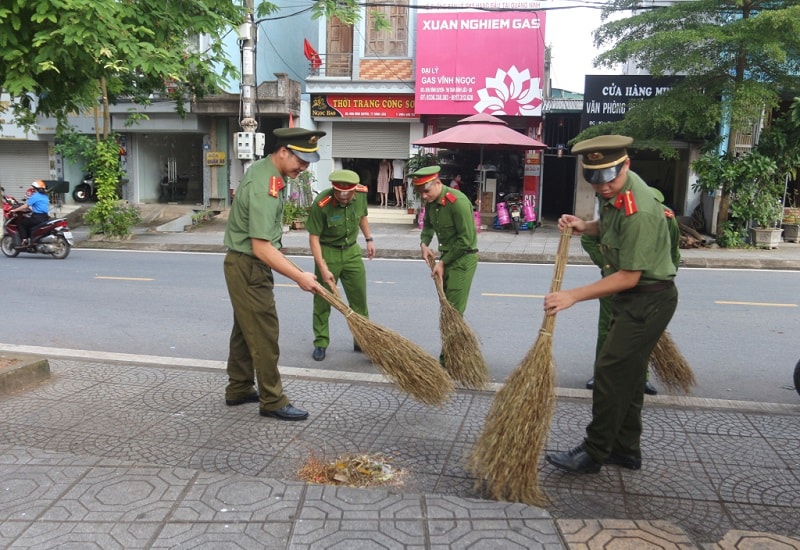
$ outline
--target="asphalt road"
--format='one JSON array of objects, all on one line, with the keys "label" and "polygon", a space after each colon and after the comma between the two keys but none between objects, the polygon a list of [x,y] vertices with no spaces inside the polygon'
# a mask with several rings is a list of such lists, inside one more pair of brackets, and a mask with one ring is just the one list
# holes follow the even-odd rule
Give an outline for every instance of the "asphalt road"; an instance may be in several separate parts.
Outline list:
[{"label": "asphalt road", "polygon": [[[139,252],[75,249],[64,262],[42,257],[0,258],[0,280],[4,294],[5,324],[0,343],[221,361],[225,360],[232,315],[223,278],[221,254]],[[792,387],[792,372],[800,352],[793,338],[800,328],[797,293],[793,286],[798,277],[795,271],[681,269],[677,279],[681,301],[669,330],[695,371],[699,384],[694,394],[699,397],[796,404],[800,399]],[[542,320],[542,297],[551,286],[552,265],[481,263],[478,268],[466,317],[480,338],[495,381],[502,382],[534,343]],[[439,353],[438,302],[428,269],[419,260],[375,260],[368,263],[370,317],[418,343],[433,354]],[[325,362],[312,361],[311,296],[279,275],[276,294],[281,324],[281,365],[372,373],[377,370],[365,357],[352,351],[352,339],[342,316],[334,310],[331,315],[332,342]],[[596,335],[597,303],[587,301],[559,314],[554,335],[554,357],[558,367],[558,386],[581,388],[591,373]],[[563,288],[586,284],[600,275],[592,266],[568,266]],[[312,269],[312,258],[293,258],[304,269]]]}]

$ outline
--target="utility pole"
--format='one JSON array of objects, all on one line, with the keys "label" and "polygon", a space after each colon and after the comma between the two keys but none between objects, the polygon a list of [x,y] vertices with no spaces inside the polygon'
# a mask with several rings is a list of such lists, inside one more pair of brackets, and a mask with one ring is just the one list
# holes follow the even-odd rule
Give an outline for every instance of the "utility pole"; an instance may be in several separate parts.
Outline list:
[{"label": "utility pole", "polygon": [[240,126],[242,131],[237,134],[237,156],[243,163],[242,169],[243,173],[249,168],[256,156],[263,156],[264,140],[263,134],[256,134],[258,123],[255,117],[256,113],[257,92],[255,78],[255,57],[257,29],[254,23],[254,0],[245,0],[246,20],[238,29],[239,38],[242,42],[241,55],[242,78],[241,83],[241,115]]}]

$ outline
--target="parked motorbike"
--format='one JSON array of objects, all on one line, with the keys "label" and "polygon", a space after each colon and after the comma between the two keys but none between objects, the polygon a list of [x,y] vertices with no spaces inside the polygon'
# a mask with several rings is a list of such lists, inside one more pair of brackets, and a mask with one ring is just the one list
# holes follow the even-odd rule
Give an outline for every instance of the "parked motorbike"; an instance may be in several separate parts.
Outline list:
[{"label": "parked motorbike", "polygon": [[519,193],[510,193],[506,194],[501,192],[498,196],[499,200],[496,206],[498,217],[498,222],[501,226],[512,225],[516,235],[520,231],[521,220],[522,198]]},{"label": "parked motorbike", "polygon": [[5,256],[13,258],[21,252],[48,254],[57,259],[65,259],[69,254],[74,240],[66,219],[62,218],[50,219],[33,227],[30,233],[29,243],[26,247],[22,247],[18,224],[24,213],[10,211],[20,205],[14,198],[3,195],[4,234],[0,243],[0,249]]},{"label": "parked motorbike", "polygon": [[97,199],[97,190],[95,186],[94,176],[91,172],[87,172],[84,176],[82,182],[75,187],[73,191],[72,196],[75,202],[81,203]]}]

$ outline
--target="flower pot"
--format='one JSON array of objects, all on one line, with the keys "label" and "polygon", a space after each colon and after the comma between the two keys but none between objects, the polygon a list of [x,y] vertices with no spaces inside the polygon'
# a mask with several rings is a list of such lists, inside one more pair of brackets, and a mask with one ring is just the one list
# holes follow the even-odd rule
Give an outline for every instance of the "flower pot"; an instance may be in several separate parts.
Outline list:
[{"label": "flower pot", "polygon": [[783,230],[779,228],[750,228],[751,236],[751,244],[760,248],[771,249],[777,248],[777,247],[780,242]]}]

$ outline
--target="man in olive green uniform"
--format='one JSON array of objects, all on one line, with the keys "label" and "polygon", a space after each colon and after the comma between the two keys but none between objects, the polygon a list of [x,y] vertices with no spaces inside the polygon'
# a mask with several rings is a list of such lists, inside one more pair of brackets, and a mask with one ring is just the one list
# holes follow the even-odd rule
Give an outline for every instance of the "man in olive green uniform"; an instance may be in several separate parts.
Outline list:
[{"label": "man in olive green uniform", "polygon": [[559,220],[559,228],[570,226],[577,235],[586,234],[598,236],[604,260],[604,278],[585,286],[547,294],[543,303],[546,313],[553,314],[570,307],[577,302],[611,296],[611,319],[608,333],[595,366],[592,419],[586,430],[587,435],[582,444],[568,451],[547,453],[546,460],[560,469],[577,473],[596,473],[605,464],[616,464],[634,470],[641,468],[641,413],[649,356],[672,317],[677,305],[678,293],[673,281],[676,271],[671,255],[670,235],[663,207],[653,196],[652,190],[631,170],[627,149],[634,141],[626,136],[610,135],[579,142],[571,151],[580,155],[584,178],[602,199],[600,219],[589,222],[572,215],[563,215]]},{"label": "man in olive green uniform", "polygon": [[[598,357],[606,336],[611,318],[610,297],[606,296],[599,299],[598,335],[597,339],[595,359]],[[677,270],[680,262],[680,229],[674,213],[669,207],[663,206],[664,214],[667,219],[670,233],[671,253],[672,260]],[[605,262],[600,247],[599,239],[594,236],[583,234],[581,238],[581,245],[590,257],[595,265],[601,268],[601,276],[604,276],[603,269]],[[657,395],[657,390],[649,380],[649,369],[644,390],[646,395]],[[652,192],[659,203],[663,204],[665,198],[659,189],[651,188]],[[594,375],[586,382],[586,388],[591,390],[594,386]]]},{"label": "man in olive green uniform", "polygon": [[463,193],[445,186],[438,177],[440,166],[430,166],[420,169],[411,175],[415,191],[420,194],[425,203],[425,212],[421,237],[421,258],[429,264],[435,262],[435,255],[429,246],[434,236],[437,238],[440,257],[433,270],[432,276],[441,278],[447,300],[463,315],[467,306],[471,285],[478,262],[477,233],[471,203]]},{"label": "man in olive green uniform", "polygon": [[[332,290],[340,279],[350,307],[357,313],[368,317],[366,289],[366,275],[361,248],[357,243],[358,231],[363,234],[366,242],[368,259],[372,259],[376,253],[367,218],[367,187],[359,185],[359,175],[351,170],[337,170],[329,175],[332,187],[320,193],[312,205],[306,224],[309,235],[310,248],[315,260],[317,279]],[[323,361],[330,341],[329,329],[330,304],[319,295],[315,295],[313,312],[314,350],[312,356],[315,361]],[[355,343],[354,350],[361,351]]]},{"label": "man in olive green uniform", "polygon": [[[308,412],[293,406],[284,394],[278,369],[279,349],[279,326],[274,297],[274,270],[295,282],[303,290],[315,293],[321,288],[314,274],[301,271],[281,253],[282,219],[285,196],[285,178],[295,178],[313,162],[319,161],[318,140],[326,133],[300,128],[275,129],[276,147],[271,155],[254,163],[246,172],[237,190],[229,215],[223,244],[229,249],[224,261],[224,271],[234,317],[227,364],[228,384],[225,391],[226,405],[233,406],[254,402],[260,402],[260,415],[285,420],[303,420],[308,417]],[[257,381],[258,391],[253,390]]]}]

